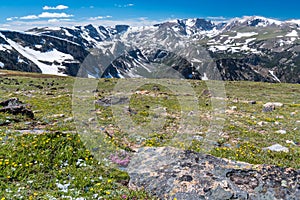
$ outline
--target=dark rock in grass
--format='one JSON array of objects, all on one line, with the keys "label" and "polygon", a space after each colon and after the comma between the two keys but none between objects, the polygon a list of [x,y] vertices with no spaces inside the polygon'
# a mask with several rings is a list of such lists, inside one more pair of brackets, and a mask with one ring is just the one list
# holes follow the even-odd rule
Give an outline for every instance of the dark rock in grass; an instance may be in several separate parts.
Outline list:
[{"label": "dark rock in grass", "polygon": [[33,119],[34,118],[34,114],[30,109],[26,108],[26,105],[21,102],[18,98],[13,98],[0,102],[0,106],[2,106],[2,108],[0,108],[0,112],[9,113],[15,115],[21,114],[24,115],[28,116],[28,117]]},{"label": "dark rock in grass", "polygon": [[204,89],[201,94],[201,96],[211,97],[212,96],[212,92],[210,90]]},{"label": "dark rock in grass", "polygon": [[114,105],[118,105],[125,104],[129,102],[129,99],[126,97],[119,97],[121,98],[115,97],[105,97],[100,99],[99,99],[95,101],[95,104],[102,106],[107,107]]},{"label": "dark rock in grass", "polygon": [[20,99],[13,97],[15,98],[11,98],[7,100],[0,102],[0,105],[4,107],[8,106],[12,106],[21,104],[23,103],[18,100]]},{"label": "dark rock in grass", "polygon": [[167,147],[161,147],[159,148],[141,148],[132,158],[127,170],[130,176],[130,181],[129,186],[134,189],[144,188],[160,199],[184,199],[188,200],[195,199],[212,199],[216,200],[233,199],[250,199],[254,200],[267,199],[295,199],[300,199],[300,170],[296,170],[289,168],[282,168],[274,166],[262,165],[253,165],[241,162],[237,162],[219,158],[209,155]]},{"label": "dark rock in grass", "polygon": [[263,112],[271,112],[275,110],[275,106],[273,105],[267,105],[269,106],[264,106],[263,108]]},{"label": "dark rock in grass", "polygon": [[8,120],[2,121],[0,120],[0,126],[6,126],[10,124],[12,122]]}]

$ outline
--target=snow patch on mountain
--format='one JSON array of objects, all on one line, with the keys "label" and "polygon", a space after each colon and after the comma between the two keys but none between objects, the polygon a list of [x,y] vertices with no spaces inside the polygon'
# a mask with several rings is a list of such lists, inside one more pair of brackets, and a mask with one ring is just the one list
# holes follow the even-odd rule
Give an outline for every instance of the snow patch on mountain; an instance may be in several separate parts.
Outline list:
[{"label": "snow patch on mountain", "polygon": [[52,62],[56,62],[54,61],[61,63],[66,60],[74,60],[73,56],[60,52],[55,49],[54,49],[50,51],[44,52],[36,51],[28,47],[23,48],[23,50],[28,54],[32,56],[41,61]]},{"label": "snow patch on mountain", "polygon": [[245,23],[246,21],[250,26],[250,22],[251,24],[254,20],[258,20],[256,21],[258,22],[256,26],[259,27],[266,27],[266,26],[274,24],[275,25],[281,25],[282,23],[281,21],[273,19],[263,17],[259,16],[246,16],[241,19],[240,20],[241,23]]},{"label": "snow patch on mountain", "polygon": [[238,32],[236,36],[232,37],[229,38],[232,39],[239,39],[245,37],[251,37],[254,36],[259,34],[255,32],[248,32],[242,33]]},{"label": "snow patch on mountain", "polygon": [[274,71],[270,70],[269,69],[269,73],[273,76],[274,80],[275,80],[280,83],[281,82],[279,78],[274,74]]},{"label": "snow patch on mountain", "polygon": [[5,64],[1,62],[0,63],[0,68],[4,68]]},{"label": "snow patch on mountain", "polygon": [[300,20],[298,19],[295,19],[291,20],[285,22],[290,23],[299,24],[300,26]]},{"label": "snow patch on mountain", "polygon": [[204,73],[202,78],[201,76],[201,80],[209,80],[206,73]]},{"label": "snow patch on mountain", "polygon": [[5,44],[1,44],[0,47],[0,51],[3,51],[12,50],[12,47],[9,45]]},{"label": "snow patch on mountain", "polygon": [[71,34],[70,33],[68,30],[64,29],[65,35],[69,37],[75,37]]},{"label": "snow patch on mountain", "polygon": [[247,44],[251,42],[256,40],[256,38],[249,38],[251,39],[246,39],[245,43]]},{"label": "snow patch on mountain", "polygon": [[295,30],[293,30],[293,31],[287,34],[286,36],[289,37],[298,37],[298,32]]},{"label": "snow patch on mountain", "polygon": [[216,45],[218,46],[213,46],[209,47],[209,51],[215,52],[218,51],[225,51],[231,47],[232,46],[226,45]]},{"label": "snow patch on mountain", "polygon": [[196,22],[195,19],[187,19],[186,21],[186,25],[191,27],[195,25]]},{"label": "snow patch on mountain", "polygon": [[[64,68],[64,66],[60,65],[56,65],[54,64],[48,65],[42,62],[43,61],[50,62],[59,61],[61,62],[67,59],[74,59],[73,57],[67,54],[65,54],[56,50],[51,51],[49,52],[45,52],[45,53],[33,50],[28,47],[24,47],[19,44],[16,42],[10,39],[6,38],[6,40],[12,48],[13,48],[23,56],[28,59],[30,60],[39,67],[44,74],[65,75],[59,72],[59,68]],[[4,35],[0,33],[1,37],[5,38],[5,36]]]}]

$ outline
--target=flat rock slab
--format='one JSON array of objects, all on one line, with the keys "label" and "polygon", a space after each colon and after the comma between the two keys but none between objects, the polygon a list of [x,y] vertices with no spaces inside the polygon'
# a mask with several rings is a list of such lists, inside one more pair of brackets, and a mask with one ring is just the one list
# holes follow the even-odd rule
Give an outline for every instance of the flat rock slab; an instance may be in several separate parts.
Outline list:
[{"label": "flat rock slab", "polygon": [[141,148],[132,158],[127,170],[130,176],[130,181],[129,186],[133,189],[144,189],[161,199],[195,200],[204,199],[214,200],[237,199],[244,199],[259,200],[264,199],[268,200],[281,199],[295,200],[300,199],[300,170],[296,170],[289,168],[282,168],[274,166],[262,165],[253,165],[241,162],[237,162],[214,157],[213,156],[169,147],[160,147],[158,148]]}]

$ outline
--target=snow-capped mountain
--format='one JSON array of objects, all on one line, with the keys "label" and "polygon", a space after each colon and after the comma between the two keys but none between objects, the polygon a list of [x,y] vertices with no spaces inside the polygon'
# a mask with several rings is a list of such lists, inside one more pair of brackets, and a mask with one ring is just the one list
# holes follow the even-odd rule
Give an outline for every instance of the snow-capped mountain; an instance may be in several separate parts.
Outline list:
[{"label": "snow-capped mountain", "polygon": [[91,25],[71,27],[49,28],[35,28],[24,32],[0,31],[0,68],[43,73],[75,76],[82,65],[85,70],[81,71],[81,75],[89,77],[113,77],[117,78],[130,77],[166,77],[170,78],[174,77],[200,79],[215,79],[218,73],[223,80],[243,80],[300,83],[300,20],[281,21],[257,16],[250,16],[241,18],[236,18],[223,22],[214,22],[203,19],[184,19],[168,21],[151,26],[137,27],[132,27],[125,25],[118,25],[113,27],[95,26]]}]

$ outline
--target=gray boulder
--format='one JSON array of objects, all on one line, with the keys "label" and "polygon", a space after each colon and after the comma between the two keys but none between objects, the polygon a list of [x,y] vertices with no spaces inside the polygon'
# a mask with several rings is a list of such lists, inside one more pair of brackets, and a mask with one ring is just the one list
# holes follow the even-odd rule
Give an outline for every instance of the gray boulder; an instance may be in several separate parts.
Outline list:
[{"label": "gray boulder", "polygon": [[269,199],[300,199],[300,171],[288,168],[282,168],[274,166],[262,165],[253,165],[241,162],[237,162],[219,158],[209,155],[167,147],[162,147],[158,148],[141,148],[132,159],[127,169],[130,176],[130,181],[129,186],[134,189],[144,189],[161,199],[176,199],[180,200],[207,199],[221,200],[228,199],[250,199],[254,200]]}]

